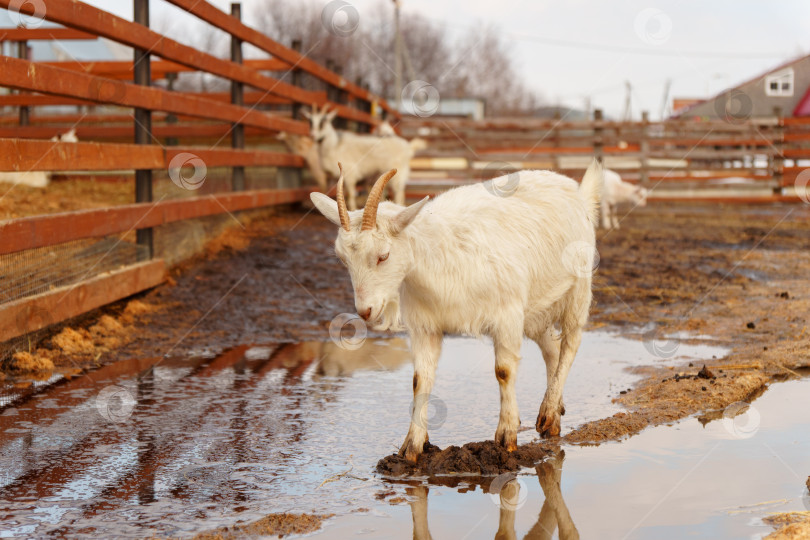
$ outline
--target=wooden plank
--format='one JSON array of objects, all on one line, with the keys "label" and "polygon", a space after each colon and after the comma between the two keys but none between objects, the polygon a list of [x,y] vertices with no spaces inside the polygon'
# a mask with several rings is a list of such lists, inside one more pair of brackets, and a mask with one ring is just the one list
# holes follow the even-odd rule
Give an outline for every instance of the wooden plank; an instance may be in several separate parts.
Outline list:
[{"label": "wooden plank", "polygon": [[[244,124],[276,131],[285,131],[301,134],[309,134],[309,127],[306,123],[270,115],[259,111],[197,97],[191,94],[171,92],[155,87],[145,87],[90,75],[74,71],[51,67],[0,55],[0,85],[49,94],[86,99],[95,102],[134,107]],[[1,4],[8,0],[0,0]]]},{"label": "wooden plank", "polygon": [[[61,62],[42,62],[38,64],[83,72],[89,74],[117,79],[129,80],[133,79],[133,61],[87,61],[83,62],[73,61],[63,61]],[[151,60],[150,67],[153,80],[164,79],[167,73],[195,72],[200,70],[174,62],[163,60]],[[253,59],[244,61],[244,65],[252,69],[262,71],[287,71],[290,67],[288,63],[277,59]]]},{"label": "wooden plank", "polygon": [[102,209],[88,210],[22,218],[0,222],[0,255],[81,239],[107,236],[137,229],[153,227],[181,220],[276,205],[303,201],[308,197],[310,189],[270,189],[211,195],[181,199],[124,205]]},{"label": "wooden plank", "polygon": [[[312,103],[317,97],[311,92],[261,74],[246,66],[218,58],[193,47],[183,45],[144,26],[124,19],[82,2],[51,2],[44,14],[45,19],[88,32],[138,49],[147,50],[163,59],[173,61],[197,70],[205,71],[230,80],[234,80],[303,103]],[[29,15],[34,12],[35,6],[33,2],[27,2],[19,5],[19,11]],[[0,7],[8,8],[14,0],[0,0]]]},{"label": "wooden plank", "polygon": [[[160,259],[134,264],[123,269],[105,273],[77,284],[60,287],[44,293],[3,304],[0,310],[0,342],[41,329],[45,327],[74,317],[158,285],[165,280],[165,263]],[[48,317],[35,316],[42,313],[47,313]]]},{"label": "wooden plank", "polygon": [[[189,139],[218,139],[229,134],[232,129],[232,124],[200,124],[194,123],[172,124],[163,124],[153,123],[152,133],[156,138],[178,137]],[[134,126],[122,124],[105,126],[103,125],[78,126],[76,130],[78,138],[83,141],[98,139],[109,140],[132,141],[134,134]],[[55,135],[61,134],[68,130],[67,126],[57,127],[28,126],[16,128],[0,128],[0,138],[45,139],[49,139]],[[246,135],[251,136],[254,143],[256,138],[262,138],[266,140],[274,140],[274,135],[265,130],[249,127],[245,131]],[[65,170],[70,170],[73,164],[69,164]]]},{"label": "wooden plank", "polygon": [[230,166],[270,166],[301,167],[305,165],[302,157],[291,154],[267,151],[181,147],[164,148],[156,145],[141,145],[87,142],[71,143],[60,143],[44,140],[0,139],[0,171],[97,171],[127,169],[164,169],[169,167],[173,159],[180,153],[190,153],[203,160],[207,167]]},{"label": "wooden plank", "polygon": [[0,171],[46,171],[69,170],[107,170],[141,168],[146,169],[155,169],[164,168],[166,164],[165,153],[161,147],[154,145],[111,144],[90,142],[70,143],[53,142],[44,140],[0,139]]},{"label": "wooden plank", "polygon": [[7,41],[24,41],[43,40],[47,41],[54,40],[96,40],[97,36],[93,34],[77,30],[72,28],[57,27],[55,28],[4,28],[0,29],[0,42]]}]

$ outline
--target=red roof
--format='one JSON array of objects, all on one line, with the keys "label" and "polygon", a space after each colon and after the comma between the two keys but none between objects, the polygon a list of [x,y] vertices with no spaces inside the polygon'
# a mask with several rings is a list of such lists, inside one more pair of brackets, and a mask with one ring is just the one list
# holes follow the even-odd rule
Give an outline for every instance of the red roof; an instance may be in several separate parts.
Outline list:
[{"label": "red roof", "polygon": [[810,116],[810,88],[809,86],[804,95],[795,108],[793,112],[793,117]]}]

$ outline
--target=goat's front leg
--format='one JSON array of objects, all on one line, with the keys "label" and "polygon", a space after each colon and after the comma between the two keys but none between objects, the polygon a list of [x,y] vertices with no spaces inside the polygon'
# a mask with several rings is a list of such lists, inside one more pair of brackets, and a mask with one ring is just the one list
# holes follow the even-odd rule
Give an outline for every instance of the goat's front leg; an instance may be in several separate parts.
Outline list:
[{"label": "goat's front leg", "polygon": [[344,177],[344,182],[346,191],[347,199],[346,197],[347,204],[347,208],[349,211],[353,211],[357,209],[357,190],[356,188],[357,180],[350,178]]},{"label": "goat's front leg", "polygon": [[618,213],[616,209],[614,207],[612,214],[613,227],[616,229],[620,229],[620,221],[618,217]]},{"label": "goat's front leg", "polygon": [[495,443],[504,447],[510,452],[517,449],[517,430],[520,424],[515,389],[515,382],[520,356],[520,348],[522,340],[522,334],[516,334],[510,328],[509,333],[515,335],[503,335],[494,337],[495,351],[495,372],[500,391],[500,412],[499,421],[495,435]]},{"label": "goat's front leg", "polygon": [[414,365],[413,388],[413,402],[410,427],[405,440],[399,451],[399,455],[404,456],[410,463],[415,463],[423,451],[424,446],[428,439],[428,410],[431,393],[435,378],[435,373],[441,349],[442,333],[424,333],[420,332],[411,334],[411,349]]}]

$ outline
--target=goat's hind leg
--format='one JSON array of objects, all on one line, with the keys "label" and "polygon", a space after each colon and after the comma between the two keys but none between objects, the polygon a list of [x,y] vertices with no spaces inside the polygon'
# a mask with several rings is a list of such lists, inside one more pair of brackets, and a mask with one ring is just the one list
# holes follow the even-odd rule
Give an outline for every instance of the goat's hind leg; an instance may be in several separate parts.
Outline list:
[{"label": "goat's hind leg", "polygon": [[431,334],[417,333],[411,335],[411,348],[414,363],[413,392],[414,399],[412,406],[410,427],[405,440],[399,451],[399,455],[405,457],[410,463],[416,463],[428,439],[428,410],[431,393],[435,378],[435,373],[441,349],[442,333]]},{"label": "goat's hind leg", "polygon": [[[534,331],[529,337],[538,344],[542,354],[546,368],[547,388],[551,385],[554,376],[556,372],[560,356],[560,344],[561,338],[552,325],[546,328]],[[565,407],[563,402],[561,405],[561,415],[565,415]]]}]

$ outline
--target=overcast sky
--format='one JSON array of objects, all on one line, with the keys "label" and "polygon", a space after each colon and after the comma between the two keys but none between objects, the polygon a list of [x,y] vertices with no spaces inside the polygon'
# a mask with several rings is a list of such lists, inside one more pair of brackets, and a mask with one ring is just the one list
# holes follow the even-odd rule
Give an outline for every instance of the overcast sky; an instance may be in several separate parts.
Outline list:
[{"label": "overcast sky", "polygon": [[[453,36],[479,21],[491,22],[512,44],[517,64],[531,86],[551,103],[582,108],[587,99],[613,117],[622,116],[626,97],[625,80],[632,84],[631,109],[634,117],[638,118],[641,110],[649,110],[653,119],[659,118],[666,79],[672,79],[670,97],[706,97],[741,82],[785,61],[810,52],[810,2],[803,0],[758,1],[748,0],[707,1],[703,0],[656,1],[650,0],[401,0],[404,11],[417,12],[440,24]],[[187,24],[174,8],[159,0],[152,0],[153,25],[159,19],[166,19],[179,29]],[[132,0],[84,0],[131,20]],[[348,0],[358,10],[361,26],[371,5],[388,0]],[[243,0],[243,10],[249,24],[251,14],[266,0]],[[230,1],[212,0],[221,9],[229,9]],[[466,54],[470,61],[475,61],[475,49]]]}]

